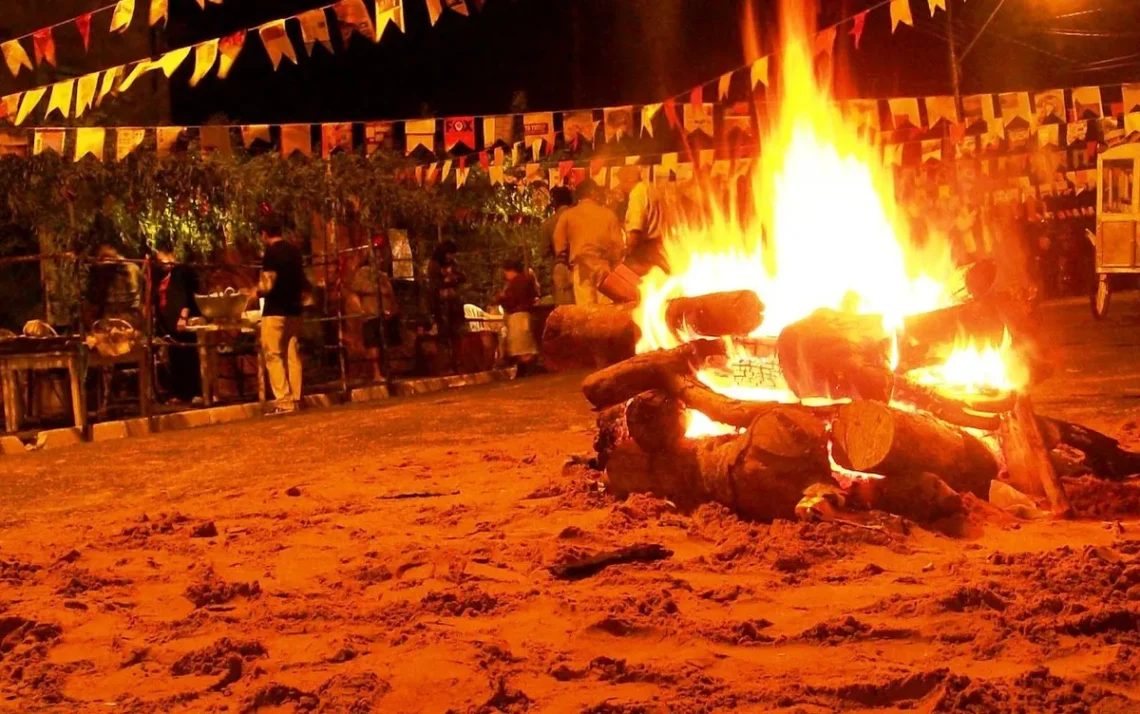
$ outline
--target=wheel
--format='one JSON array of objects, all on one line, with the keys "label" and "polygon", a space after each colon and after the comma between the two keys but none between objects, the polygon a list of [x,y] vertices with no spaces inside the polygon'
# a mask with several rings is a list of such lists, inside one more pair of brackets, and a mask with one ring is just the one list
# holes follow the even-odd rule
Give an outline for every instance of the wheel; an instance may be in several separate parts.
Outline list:
[{"label": "wheel", "polygon": [[1102,320],[1106,318],[1108,314],[1111,301],[1112,288],[1109,275],[1100,274],[1090,298],[1090,303],[1094,319],[1098,320]]}]

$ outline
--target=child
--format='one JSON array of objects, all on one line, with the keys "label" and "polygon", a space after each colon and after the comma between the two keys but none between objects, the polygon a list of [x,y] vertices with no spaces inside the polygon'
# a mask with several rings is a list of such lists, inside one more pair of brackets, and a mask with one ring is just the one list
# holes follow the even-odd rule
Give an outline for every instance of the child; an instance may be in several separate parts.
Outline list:
[{"label": "child", "polygon": [[538,302],[539,294],[536,278],[525,269],[521,261],[509,260],[503,266],[506,285],[496,298],[494,302],[502,307],[505,313],[506,337],[506,355],[519,366],[519,377],[532,371],[538,353],[537,344],[531,328],[531,318],[530,309]]}]

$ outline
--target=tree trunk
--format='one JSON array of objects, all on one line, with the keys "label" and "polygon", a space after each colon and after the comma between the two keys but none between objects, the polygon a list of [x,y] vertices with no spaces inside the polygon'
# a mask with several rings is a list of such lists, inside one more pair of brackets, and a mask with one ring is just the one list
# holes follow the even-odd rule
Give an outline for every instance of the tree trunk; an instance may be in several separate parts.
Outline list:
[{"label": "tree trunk", "polygon": [[690,375],[706,358],[726,355],[725,344],[719,340],[699,340],[670,350],[656,351],[635,356],[594,373],[587,377],[583,385],[585,396],[595,408],[604,408],[627,401],[640,393],[667,387],[669,375]]},{"label": "tree trunk", "polygon": [[578,368],[599,368],[628,359],[636,354],[636,347],[640,334],[633,317],[633,305],[609,305],[587,306],[565,305],[554,309],[546,322],[542,347],[546,365],[553,370],[566,370]]},{"label": "tree trunk", "polygon": [[665,312],[666,323],[675,334],[682,334],[686,329],[699,335],[714,337],[735,335],[739,336],[748,335],[761,325],[764,315],[764,306],[756,293],[750,290],[743,290],[708,294],[696,297],[683,297],[668,301]]},{"label": "tree trunk", "polygon": [[889,365],[890,340],[883,330],[881,316],[848,314],[822,309],[784,329],[777,340],[777,352],[781,369],[790,388],[798,398],[844,398],[889,401],[894,378]]}]

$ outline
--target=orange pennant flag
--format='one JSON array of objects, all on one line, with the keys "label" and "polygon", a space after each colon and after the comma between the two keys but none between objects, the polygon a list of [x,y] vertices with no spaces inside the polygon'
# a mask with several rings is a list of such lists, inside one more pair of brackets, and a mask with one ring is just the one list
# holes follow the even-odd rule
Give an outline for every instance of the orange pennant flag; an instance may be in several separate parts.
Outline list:
[{"label": "orange pennant flag", "polygon": [[99,161],[103,161],[106,130],[99,127],[83,127],[76,130],[76,142],[75,161],[78,162],[89,154]]},{"label": "orange pennant flag", "polygon": [[270,125],[243,125],[241,129],[243,143],[246,148],[251,147],[254,142],[259,140],[271,144]]},{"label": "orange pennant flag", "polygon": [[219,79],[226,79],[233,65],[243,49],[246,40],[247,30],[240,30],[232,34],[221,39],[219,45],[220,56],[217,75]]},{"label": "orange pennant flag", "polygon": [[283,156],[287,158],[295,152],[299,152],[308,157],[312,155],[311,136],[311,126],[306,124],[281,125],[281,147]]},{"label": "orange pennant flag", "polygon": [[277,20],[261,26],[259,30],[260,37],[272,63],[274,70],[277,70],[283,58],[287,58],[296,65],[297,57],[293,46],[288,36],[286,27],[285,20]]},{"label": "orange pennant flag", "polygon": [[56,66],[56,49],[51,27],[36,31],[33,35],[33,47],[36,63],[42,65],[44,61],[53,66]]},{"label": "orange pennant flag", "polygon": [[71,117],[71,104],[74,93],[75,81],[76,80],[72,79],[57,83],[52,86],[48,107],[45,115],[45,119],[51,116],[52,112],[58,110],[65,119]]},{"label": "orange pennant flag", "polygon": [[11,40],[0,45],[0,51],[3,55],[8,68],[11,73],[14,77],[19,75],[21,69],[26,68],[30,70],[34,69],[30,58],[18,40]]},{"label": "orange pennant flag", "polygon": [[33,154],[38,155],[46,151],[53,151],[62,156],[65,150],[66,138],[66,134],[64,130],[60,129],[37,129],[34,134]]},{"label": "orange pennant flag", "polygon": [[442,14],[442,7],[441,0],[425,0],[426,5],[428,12],[431,25],[434,26],[437,22]]},{"label": "orange pennant flag", "polygon": [[750,71],[752,89],[755,90],[758,84],[762,84],[767,88],[769,80],[769,57],[764,57],[753,62]]},{"label": "orange pennant flag", "polygon": [[469,16],[469,10],[466,3],[466,0],[445,0],[448,8],[454,12],[465,16]]},{"label": "orange pennant flag", "polygon": [[892,27],[892,33],[896,30],[900,23],[913,27],[913,18],[911,9],[909,4],[909,0],[891,0],[890,7],[890,11]]},{"label": "orange pennant flag", "polygon": [[319,43],[332,54],[333,50],[331,43],[327,17],[323,8],[319,8],[297,15],[301,28],[303,41],[307,55],[311,56],[314,46]]},{"label": "orange pennant flag", "polygon": [[370,14],[363,0],[341,0],[333,6],[340,29],[343,44],[346,48],[354,32],[358,33],[371,41],[375,41],[375,32]]}]

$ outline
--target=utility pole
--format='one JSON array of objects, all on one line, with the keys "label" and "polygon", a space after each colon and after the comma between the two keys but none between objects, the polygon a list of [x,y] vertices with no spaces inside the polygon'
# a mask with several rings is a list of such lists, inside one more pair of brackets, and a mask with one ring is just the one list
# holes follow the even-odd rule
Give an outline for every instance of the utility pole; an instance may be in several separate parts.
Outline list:
[{"label": "utility pole", "polygon": [[947,17],[948,33],[948,39],[953,93],[956,105],[960,102],[960,72],[959,59],[957,53],[952,11],[954,3],[949,1],[945,8]]}]

